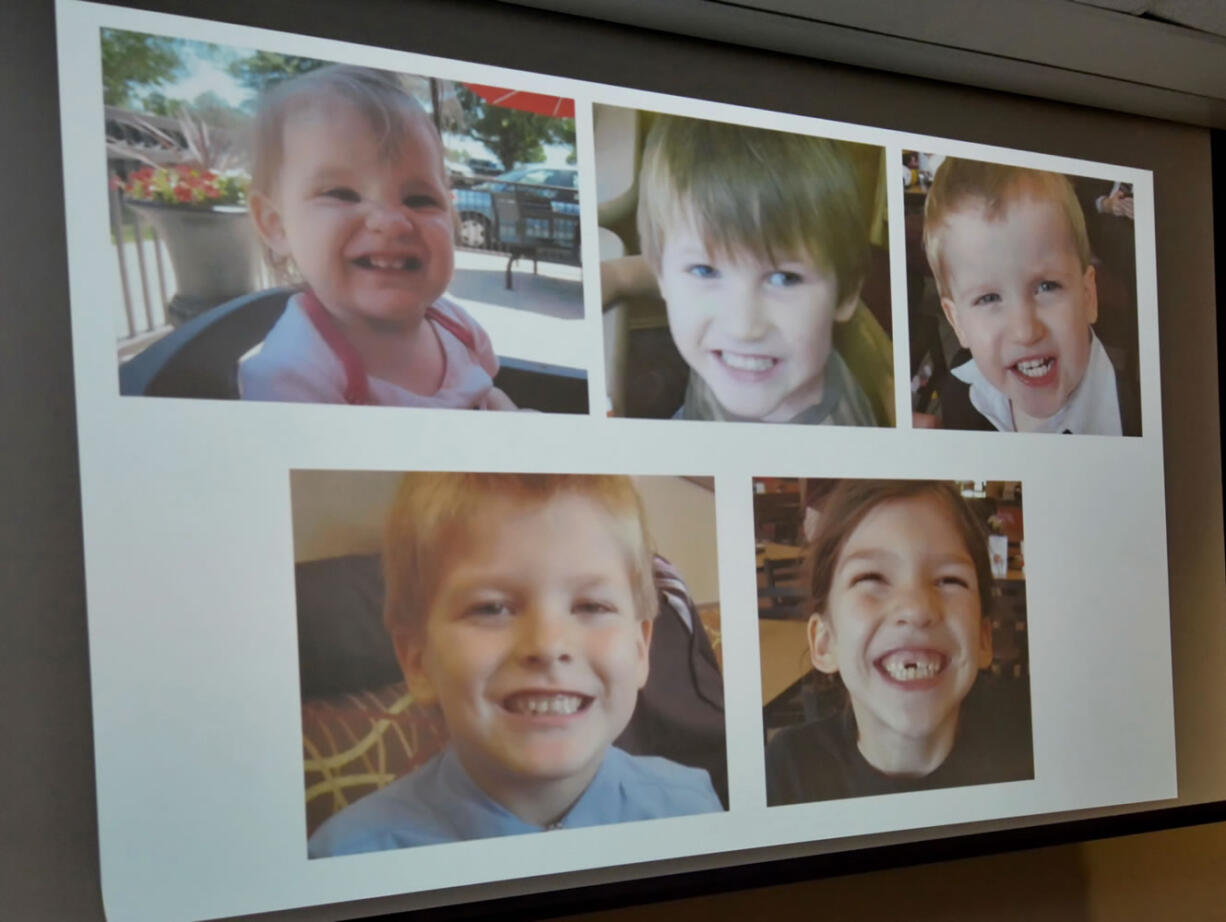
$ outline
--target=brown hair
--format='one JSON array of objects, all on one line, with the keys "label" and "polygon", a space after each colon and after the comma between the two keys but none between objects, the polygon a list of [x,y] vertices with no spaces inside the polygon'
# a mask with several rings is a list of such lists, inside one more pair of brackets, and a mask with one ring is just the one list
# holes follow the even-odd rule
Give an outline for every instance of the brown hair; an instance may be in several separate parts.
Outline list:
[{"label": "brown hair", "polygon": [[976,516],[954,486],[947,482],[912,480],[844,480],[839,483],[826,499],[821,509],[818,532],[807,554],[807,581],[811,610],[825,616],[836,567],[846,542],[871,510],[884,503],[909,499],[931,497],[946,507],[951,521],[966,547],[975,569],[981,615],[986,615],[991,609],[993,583],[986,532]]},{"label": "brown hair", "polygon": [[947,272],[942,260],[942,233],[947,218],[957,211],[973,206],[981,208],[989,221],[1001,218],[1013,202],[1023,198],[1053,202],[1064,213],[1083,270],[1090,265],[1091,253],[1084,215],[1070,180],[1066,175],[1020,167],[958,158],[946,158],[938,168],[925,202],[923,240],[927,258],[941,296],[948,296]]},{"label": "brown hair", "polygon": [[639,617],[653,620],[659,608],[653,576],[653,547],[648,531],[645,510],[630,477],[613,475],[415,472],[404,475],[387,519],[383,556],[385,583],[384,621],[389,633],[419,632],[452,555],[462,549],[470,530],[478,526],[482,512],[499,499],[520,507],[539,508],[565,495],[589,499],[610,515],[610,529],[625,552]]},{"label": "brown hair", "polygon": [[[380,155],[385,158],[395,158],[403,141],[414,127],[424,121],[437,142],[440,169],[446,183],[447,177],[442,141],[432,121],[420,104],[406,89],[400,77],[391,72],[352,65],[334,64],[279,82],[261,94],[251,128],[252,166],[251,191],[269,197],[273,196],[284,157],[284,126],[291,116],[312,106],[340,103],[351,106],[365,118],[378,141]],[[265,258],[274,270],[285,276],[291,275],[287,260],[265,248]]]},{"label": "brown hair", "polygon": [[658,274],[667,231],[681,221],[690,221],[703,236],[709,252],[725,256],[746,252],[771,263],[804,253],[817,266],[837,276],[839,304],[856,293],[863,280],[868,252],[869,211],[861,199],[853,157],[860,145],[818,137],[682,117],[658,115],[644,144],[637,221],[643,255]]}]

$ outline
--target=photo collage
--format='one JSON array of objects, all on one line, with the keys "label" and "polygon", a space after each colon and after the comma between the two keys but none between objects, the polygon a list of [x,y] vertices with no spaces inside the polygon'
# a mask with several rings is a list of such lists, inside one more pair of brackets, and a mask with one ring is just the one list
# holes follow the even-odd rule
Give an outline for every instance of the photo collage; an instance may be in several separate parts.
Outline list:
[{"label": "photo collage", "polygon": [[[267,753],[250,784],[282,805],[262,818],[287,860],[441,849],[409,883],[385,865],[321,892],[338,899],[527,876],[536,842],[590,826],[604,834],[541,846],[548,871],[1044,812],[1162,795],[1174,749],[1100,794],[1079,794],[1077,758],[1049,745],[1084,726],[1053,703],[1093,680],[1063,666],[1111,618],[1127,551],[1096,541],[1118,522],[1099,498],[1161,456],[1150,187],[1143,171],[156,14],[76,4],[64,30],[100,64],[102,110],[65,133],[84,204],[70,204],[70,250],[95,694],[129,702],[119,649],[144,584],[158,583],[191,614],[183,674],[205,674],[188,710],[202,716],[207,689],[251,702],[240,738]],[[454,842],[496,849],[507,865],[436,873]],[[106,477],[145,488],[127,508],[89,496]],[[1161,509],[1161,477],[1136,489],[1146,517]],[[137,531],[128,557],[95,543]],[[100,741],[100,811],[112,790]],[[244,650],[221,653],[208,625]]]}]

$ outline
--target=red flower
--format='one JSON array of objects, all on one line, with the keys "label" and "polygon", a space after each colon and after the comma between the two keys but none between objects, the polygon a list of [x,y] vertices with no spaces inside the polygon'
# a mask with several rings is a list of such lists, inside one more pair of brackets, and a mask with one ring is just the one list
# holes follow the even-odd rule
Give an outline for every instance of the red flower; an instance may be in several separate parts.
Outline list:
[{"label": "red flower", "polygon": [[191,191],[183,185],[177,185],[174,190],[175,197],[181,202],[186,203],[191,201],[192,197]]}]

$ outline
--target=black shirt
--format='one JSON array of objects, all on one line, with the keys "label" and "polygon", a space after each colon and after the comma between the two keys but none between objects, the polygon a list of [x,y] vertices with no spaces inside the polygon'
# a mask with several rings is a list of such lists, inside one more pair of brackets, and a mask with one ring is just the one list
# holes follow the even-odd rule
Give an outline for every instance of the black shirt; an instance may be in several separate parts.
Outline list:
[{"label": "black shirt", "polygon": [[867,762],[857,746],[856,722],[849,706],[834,716],[779,730],[766,747],[766,773],[768,806],[1010,781],[1034,778],[1028,683],[1020,680],[998,680],[986,675],[980,677],[962,704],[954,747],[943,763],[927,776],[890,776],[879,771]]}]

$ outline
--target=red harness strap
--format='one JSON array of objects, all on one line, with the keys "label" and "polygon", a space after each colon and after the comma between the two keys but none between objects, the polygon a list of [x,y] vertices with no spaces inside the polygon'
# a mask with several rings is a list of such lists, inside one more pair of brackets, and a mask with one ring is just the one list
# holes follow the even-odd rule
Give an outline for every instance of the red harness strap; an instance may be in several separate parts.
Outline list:
[{"label": "red harness strap", "polygon": [[[310,288],[302,290],[300,302],[307,317],[326,344],[341,363],[345,377],[344,400],[349,405],[371,405],[375,403],[370,392],[368,375],[361,357],[345,337],[335,321],[323,306]],[[453,335],[470,351],[474,349],[475,341],[469,329],[431,305],[426,312],[426,319],[434,321]]]}]

